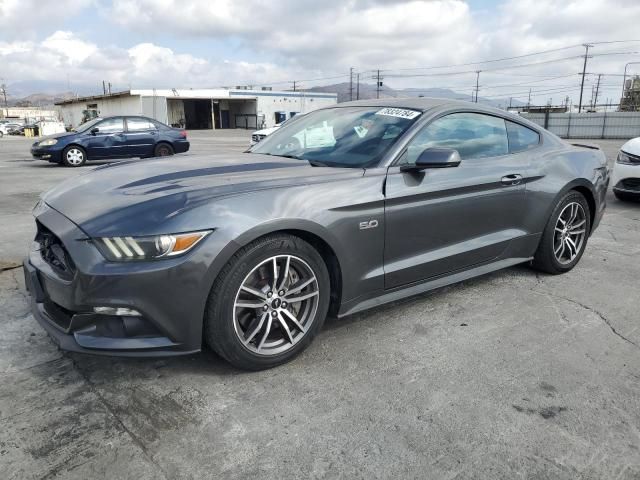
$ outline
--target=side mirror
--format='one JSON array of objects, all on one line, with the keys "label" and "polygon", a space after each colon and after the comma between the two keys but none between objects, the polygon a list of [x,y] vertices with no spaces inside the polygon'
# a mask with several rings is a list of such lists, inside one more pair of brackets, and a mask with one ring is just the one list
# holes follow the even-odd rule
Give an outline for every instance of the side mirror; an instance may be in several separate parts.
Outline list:
[{"label": "side mirror", "polygon": [[94,135],[99,132],[99,128],[97,127],[95,127],[90,130],[90,132],[93,136]]},{"label": "side mirror", "polygon": [[444,168],[457,167],[461,162],[460,156],[457,150],[442,148],[428,148],[421,152],[421,153],[416,160],[415,164],[409,164],[401,165],[400,170],[404,172],[413,171],[419,171],[430,168]]}]

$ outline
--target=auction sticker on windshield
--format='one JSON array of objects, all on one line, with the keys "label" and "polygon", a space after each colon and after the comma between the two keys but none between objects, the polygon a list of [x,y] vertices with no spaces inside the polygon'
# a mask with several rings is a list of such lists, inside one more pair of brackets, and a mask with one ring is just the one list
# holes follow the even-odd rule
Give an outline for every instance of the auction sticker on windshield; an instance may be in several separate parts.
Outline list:
[{"label": "auction sticker on windshield", "polygon": [[401,118],[412,119],[420,115],[421,112],[413,110],[398,108],[392,108],[388,107],[380,110],[376,112],[376,116],[377,115],[391,116]]}]

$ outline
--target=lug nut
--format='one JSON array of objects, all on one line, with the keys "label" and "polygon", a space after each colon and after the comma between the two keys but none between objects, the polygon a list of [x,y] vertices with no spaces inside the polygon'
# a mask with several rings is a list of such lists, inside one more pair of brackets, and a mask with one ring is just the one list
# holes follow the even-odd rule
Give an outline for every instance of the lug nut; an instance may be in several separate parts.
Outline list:
[{"label": "lug nut", "polygon": [[276,317],[277,316],[277,312],[275,311],[272,312],[272,317]]},{"label": "lug nut", "polygon": [[284,296],[285,292],[286,291],[282,290],[279,292],[279,296]]},{"label": "lug nut", "polygon": [[269,307],[267,306],[269,305],[264,305],[263,307],[263,311],[267,311]]},{"label": "lug nut", "polygon": [[287,307],[287,303],[286,302],[282,302],[282,308],[286,308]]},{"label": "lug nut", "polygon": [[272,297],[273,294],[270,290],[267,294],[268,297]]}]

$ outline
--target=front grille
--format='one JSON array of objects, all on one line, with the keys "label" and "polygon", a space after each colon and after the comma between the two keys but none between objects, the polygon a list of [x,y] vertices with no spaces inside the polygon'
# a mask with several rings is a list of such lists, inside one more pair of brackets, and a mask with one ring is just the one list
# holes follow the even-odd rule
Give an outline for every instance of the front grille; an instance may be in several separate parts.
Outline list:
[{"label": "front grille", "polygon": [[628,178],[621,181],[622,186],[625,190],[629,190],[640,191],[640,178]]},{"label": "front grille", "polygon": [[38,231],[35,240],[39,243],[41,256],[45,262],[51,266],[54,271],[64,279],[71,280],[75,272],[76,268],[74,263],[62,242],[52,231],[39,222],[37,222]]}]

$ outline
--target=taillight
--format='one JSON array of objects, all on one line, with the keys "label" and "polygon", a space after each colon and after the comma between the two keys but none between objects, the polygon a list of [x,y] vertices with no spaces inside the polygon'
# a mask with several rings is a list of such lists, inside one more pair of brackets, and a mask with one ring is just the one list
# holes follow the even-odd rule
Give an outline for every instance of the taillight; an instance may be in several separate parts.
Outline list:
[{"label": "taillight", "polygon": [[180,136],[181,137],[186,139],[187,137],[187,132],[184,130],[182,130],[179,132]]}]

